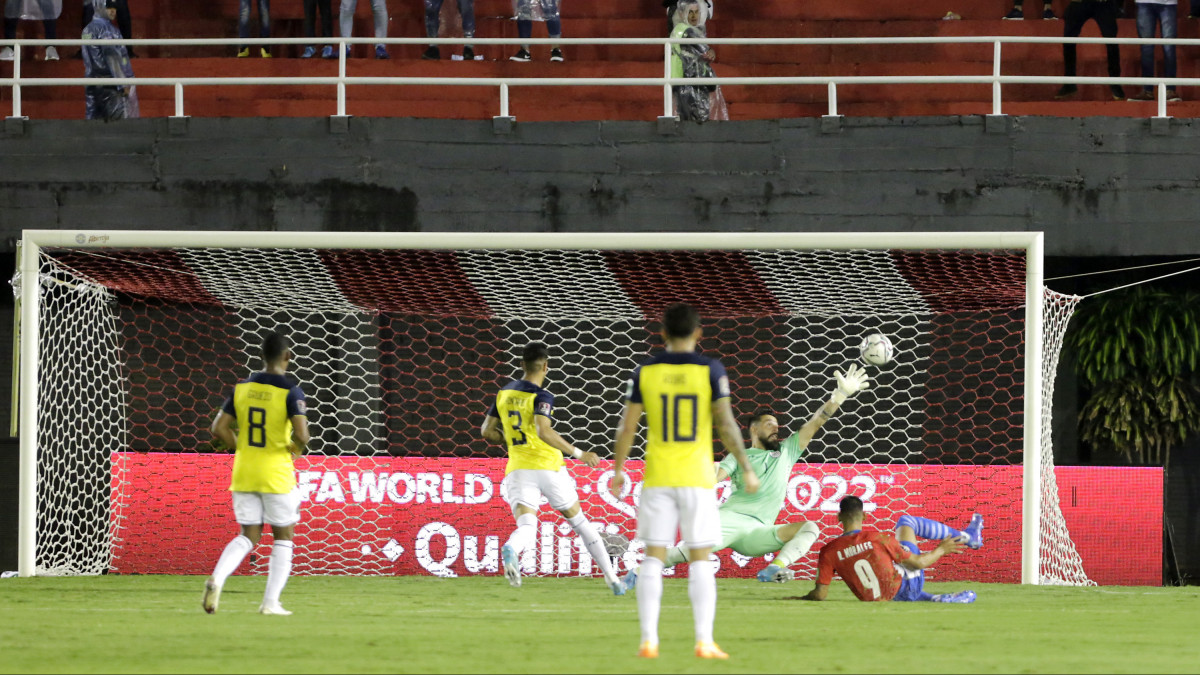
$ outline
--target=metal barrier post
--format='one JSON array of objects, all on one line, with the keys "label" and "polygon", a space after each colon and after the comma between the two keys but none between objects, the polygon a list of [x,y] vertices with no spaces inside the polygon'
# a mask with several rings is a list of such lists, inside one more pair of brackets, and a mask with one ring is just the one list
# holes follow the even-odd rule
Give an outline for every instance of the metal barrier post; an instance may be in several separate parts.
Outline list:
[{"label": "metal barrier post", "polygon": [[[21,104],[21,85],[14,82],[13,91],[12,117],[17,118],[22,117]],[[21,76],[21,45],[18,44],[14,46],[13,78],[18,81]]]},{"label": "metal barrier post", "polygon": [[994,55],[993,76],[998,79],[993,80],[993,115],[1002,115],[1001,98],[1001,85],[999,79],[1001,72],[1001,41],[994,41]]},{"label": "metal barrier post", "polygon": [[175,88],[175,117],[184,117],[184,91],[182,83],[176,83]]}]

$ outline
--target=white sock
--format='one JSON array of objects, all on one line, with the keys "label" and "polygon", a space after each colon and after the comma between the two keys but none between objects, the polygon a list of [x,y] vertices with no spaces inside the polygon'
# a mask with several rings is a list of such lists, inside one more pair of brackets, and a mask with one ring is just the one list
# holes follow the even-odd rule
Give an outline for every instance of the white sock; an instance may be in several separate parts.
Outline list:
[{"label": "white sock", "polygon": [[643,643],[658,644],[658,625],[663,587],[662,582],[663,562],[651,556],[647,556],[641,564],[638,575],[636,591],[638,610],[641,628],[641,639]]},{"label": "white sock", "polygon": [[287,582],[291,570],[294,546],[292,540],[279,540],[274,542],[269,560],[267,584],[262,604],[270,606],[279,604],[279,599],[282,591]]},{"label": "white sock", "polygon": [[222,586],[226,580],[236,569],[245,557],[253,548],[253,544],[246,536],[239,534],[229,542],[223,551],[214,569],[212,576],[217,586]]},{"label": "white sock", "polygon": [[590,555],[601,570],[607,583],[612,583],[618,580],[612,569],[611,560],[601,539],[581,511],[575,517],[567,519],[568,523],[581,539]]},{"label": "white sock", "polygon": [[664,566],[668,567],[687,562],[688,558],[687,552],[683,546],[676,546],[668,549],[667,552],[667,557]]},{"label": "white sock", "polygon": [[537,531],[537,517],[533,514],[524,514],[516,518],[517,527],[506,541],[506,545],[510,546],[518,557],[524,549],[533,544],[536,539]]},{"label": "white sock", "polygon": [[693,611],[696,642],[713,642],[713,626],[716,606],[717,590],[715,579],[716,565],[713,561],[705,560],[689,563],[689,570],[688,591]]},{"label": "white sock", "polygon": [[791,564],[804,556],[809,552],[819,536],[820,532],[816,524],[811,522],[805,522],[800,529],[782,548],[772,562],[782,568],[786,568]]}]

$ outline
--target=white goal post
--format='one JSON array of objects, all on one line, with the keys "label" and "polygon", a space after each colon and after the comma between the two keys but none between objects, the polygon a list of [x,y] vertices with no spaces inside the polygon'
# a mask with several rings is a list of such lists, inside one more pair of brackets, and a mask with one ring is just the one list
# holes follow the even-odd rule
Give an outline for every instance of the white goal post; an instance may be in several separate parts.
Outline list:
[{"label": "white goal post", "polygon": [[[47,339],[43,298],[55,286],[96,283],[85,273],[77,283],[63,275],[72,271],[47,273],[46,256],[65,249],[84,256],[114,251],[162,249],[213,250],[410,251],[480,252],[553,251],[628,252],[712,251],[729,252],[829,252],[833,254],[864,252],[1013,252],[1024,264],[1024,334],[1017,340],[1023,347],[1023,385],[1019,389],[1023,404],[1021,459],[1020,582],[1025,583],[1089,583],[1082,575],[1046,573],[1043,545],[1047,509],[1059,511],[1048,441],[1050,432],[1049,399],[1054,371],[1046,369],[1046,363],[1056,364],[1062,334],[1056,336],[1052,354],[1044,354],[1043,236],[1041,232],[687,233],[364,233],[26,230],[19,248],[19,377],[20,484],[19,575],[62,573],[39,566],[39,456],[49,450],[38,445],[46,418],[38,408],[46,393],[38,371],[46,369],[38,351]],[[829,289],[838,289],[836,266],[823,271]],[[122,433],[117,433],[115,446],[104,449],[104,453],[119,452]],[[126,291],[101,289],[96,292],[106,297]],[[605,458],[610,446],[591,445]],[[1060,512],[1056,526],[1066,535]],[[738,284],[737,279],[725,279],[721,284]],[[708,349],[716,356],[721,357],[720,349]],[[1048,485],[1055,494],[1042,494]],[[567,286],[579,280],[562,279]],[[1068,535],[1066,545],[1074,556]],[[622,361],[620,369],[633,366]],[[559,392],[566,399],[572,391]]]}]

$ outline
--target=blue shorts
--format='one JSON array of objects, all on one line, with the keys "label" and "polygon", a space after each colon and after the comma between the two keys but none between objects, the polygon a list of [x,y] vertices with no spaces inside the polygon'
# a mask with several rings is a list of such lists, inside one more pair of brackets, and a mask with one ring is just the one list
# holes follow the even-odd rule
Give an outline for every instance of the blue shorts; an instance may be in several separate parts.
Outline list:
[{"label": "blue shorts", "polygon": [[[924,570],[911,570],[898,563],[894,563],[902,576],[902,582],[899,590],[892,600],[897,601],[921,601],[928,600],[931,596],[923,591],[924,581]],[[899,541],[900,545],[915,555],[922,553],[915,542]]]}]

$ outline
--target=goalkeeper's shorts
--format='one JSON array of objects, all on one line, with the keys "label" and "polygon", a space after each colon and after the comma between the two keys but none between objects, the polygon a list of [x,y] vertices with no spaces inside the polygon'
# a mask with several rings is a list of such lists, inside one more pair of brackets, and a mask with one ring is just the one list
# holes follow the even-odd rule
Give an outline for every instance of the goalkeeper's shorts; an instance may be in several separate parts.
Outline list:
[{"label": "goalkeeper's shorts", "polygon": [[730,548],[740,554],[752,557],[756,557],[779,551],[784,544],[778,537],[779,526],[775,524],[766,524],[750,516],[723,509],[720,511],[721,529],[721,541],[716,549]]}]

